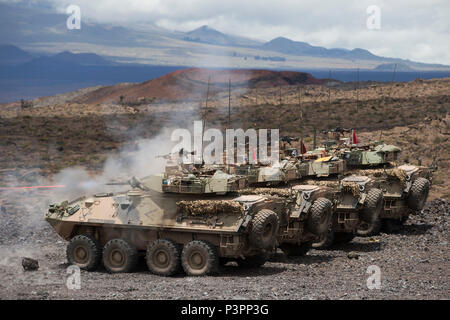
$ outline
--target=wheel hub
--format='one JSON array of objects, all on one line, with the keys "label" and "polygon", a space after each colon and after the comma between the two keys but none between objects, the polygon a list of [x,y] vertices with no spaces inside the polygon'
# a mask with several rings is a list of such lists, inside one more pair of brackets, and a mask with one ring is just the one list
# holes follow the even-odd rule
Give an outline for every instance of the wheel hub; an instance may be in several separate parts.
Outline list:
[{"label": "wheel hub", "polygon": [[110,260],[112,264],[116,266],[120,266],[123,264],[124,260],[124,256],[120,250],[113,250],[110,255]]},{"label": "wheel hub", "polygon": [[154,261],[159,267],[163,267],[167,265],[169,260],[169,258],[166,252],[161,250],[156,252]]},{"label": "wheel hub", "polygon": [[190,263],[193,268],[198,269],[202,268],[204,263],[204,260],[202,254],[198,252],[194,252],[190,257]]},{"label": "wheel hub", "polygon": [[77,246],[74,251],[74,255],[75,261],[79,263],[83,263],[87,261],[88,257],[88,253],[86,249],[82,246]]}]

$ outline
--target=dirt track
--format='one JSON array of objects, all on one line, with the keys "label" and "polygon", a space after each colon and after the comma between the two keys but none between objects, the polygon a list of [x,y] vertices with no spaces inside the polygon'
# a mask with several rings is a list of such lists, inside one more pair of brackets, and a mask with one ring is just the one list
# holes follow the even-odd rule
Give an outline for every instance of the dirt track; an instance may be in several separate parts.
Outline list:
[{"label": "dirt track", "polygon": [[[34,219],[33,227],[29,226],[30,216],[23,211],[12,214],[6,209],[1,210],[2,228],[0,232],[0,299],[406,299],[450,299],[450,277],[449,224],[450,204],[442,200],[435,200],[419,215],[410,217],[403,229],[389,234],[385,233],[373,238],[356,238],[350,243],[326,251],[312,250],[304,257],[288,258],[278,251],[261,269],[242,269],[230,263],[222,268],[219,275],[211,277],[187,277],[183,275],[169,278],[160,277],[149,273],[142,258],[138,271],[130,274],[109,274],[104,270],[93,272],[81,271],[81,290],[69,290],[66,286],[66,275],[65,243],[39,218]],[[369,265],[378,265],[381,270],[381,289],[368,290],[366,283],[369,276],[366,272]],[[40,267],[38,271],[23,271],[20,258],[25,256],[38,259]],[[347,257],[350,252],[356,253],[357,259]],[[9,223],[3,223],[7,217]],[[27,225],[26,232],[22,225]]]}]

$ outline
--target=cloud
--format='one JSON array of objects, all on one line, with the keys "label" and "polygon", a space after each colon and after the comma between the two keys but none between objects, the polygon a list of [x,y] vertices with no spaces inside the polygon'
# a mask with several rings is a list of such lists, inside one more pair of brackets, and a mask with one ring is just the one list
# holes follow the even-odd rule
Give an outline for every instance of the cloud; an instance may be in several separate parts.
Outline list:
[{"label": "cloud", "polygon": [[[97,22],[123,25],[130,27],[140,24],[152,24],[172,30],[188,31],[206,24],[222,32],[268,41],[280,35],[294,40],[307,42],[314,45],[352,49],[357,47],[367,49],[374,53],[386,56],[404,58],[423,62],[450,64],[449,36],[450,32],[450,2],[446,0],[409,0],[388,1],[384,0],[334,0],[308,1],[286,0],[279,1],[269,0],[230,0],[226,1],[194,0],[190,1],[182,0],[95,0],[45,0],[62,14],[70,3],[80,5],[82,12],[82,18]],[[378,5],[381,10],[381,30],[367,30],[366,21],[369,16],[365,10],[371,5]]]}]

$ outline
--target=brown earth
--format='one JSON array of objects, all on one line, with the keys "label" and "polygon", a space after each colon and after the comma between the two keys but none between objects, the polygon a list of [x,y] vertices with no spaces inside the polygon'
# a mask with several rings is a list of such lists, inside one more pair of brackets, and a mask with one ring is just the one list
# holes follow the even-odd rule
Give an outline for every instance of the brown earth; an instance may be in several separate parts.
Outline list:
[{"label": "brown earth", "polygon": [[210,93],[213,94],[228,87],[229,81],[233,88],[243,87],[252,88],[266,88],[274,86],[278,86],[308,84],[321,84],[323,81],[316,79],[307,73],[285,71],[281,72],[262,70],[222,70],[193,68],[176,71],[163,76],[159,78],[138,84],[125,84],[103,87],[76,98],[72,100],[72,102],[93,104],[120,101],[121,95],[125,101],[133,102],[139,99],[154,100],[158,100],[184,101],[198,99],[203,99],[208,89],[208,82],[210,87]]}]

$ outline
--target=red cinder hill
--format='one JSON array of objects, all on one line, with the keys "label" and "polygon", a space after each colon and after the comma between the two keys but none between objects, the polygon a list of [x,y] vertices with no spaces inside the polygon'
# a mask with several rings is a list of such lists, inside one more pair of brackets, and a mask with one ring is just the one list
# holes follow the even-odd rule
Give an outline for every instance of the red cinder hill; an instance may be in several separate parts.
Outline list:
[{"label": "red cinder hill", "polygon": [[140,99],[157,99],[178,101],[185,100],[204,99],[208,84],[208,79],[210,82],[210,90],[211,94],[220,91],[227,90],[229,79],[233,89],[240,88],[264,88],[289,85],[312,84],[320,84],[324,81],[315,78],[308,73],[287,71],[249,70],[240,69],[236,70],[208,69],[191,68],[180,70],[170,73],[158,78],[137,84],[122,84],[104,87],[90,92],[78,98],[73,102],[86,103],[100,103],[115,102],[119,101],[122,95],[125,101],[134,101]]}]

